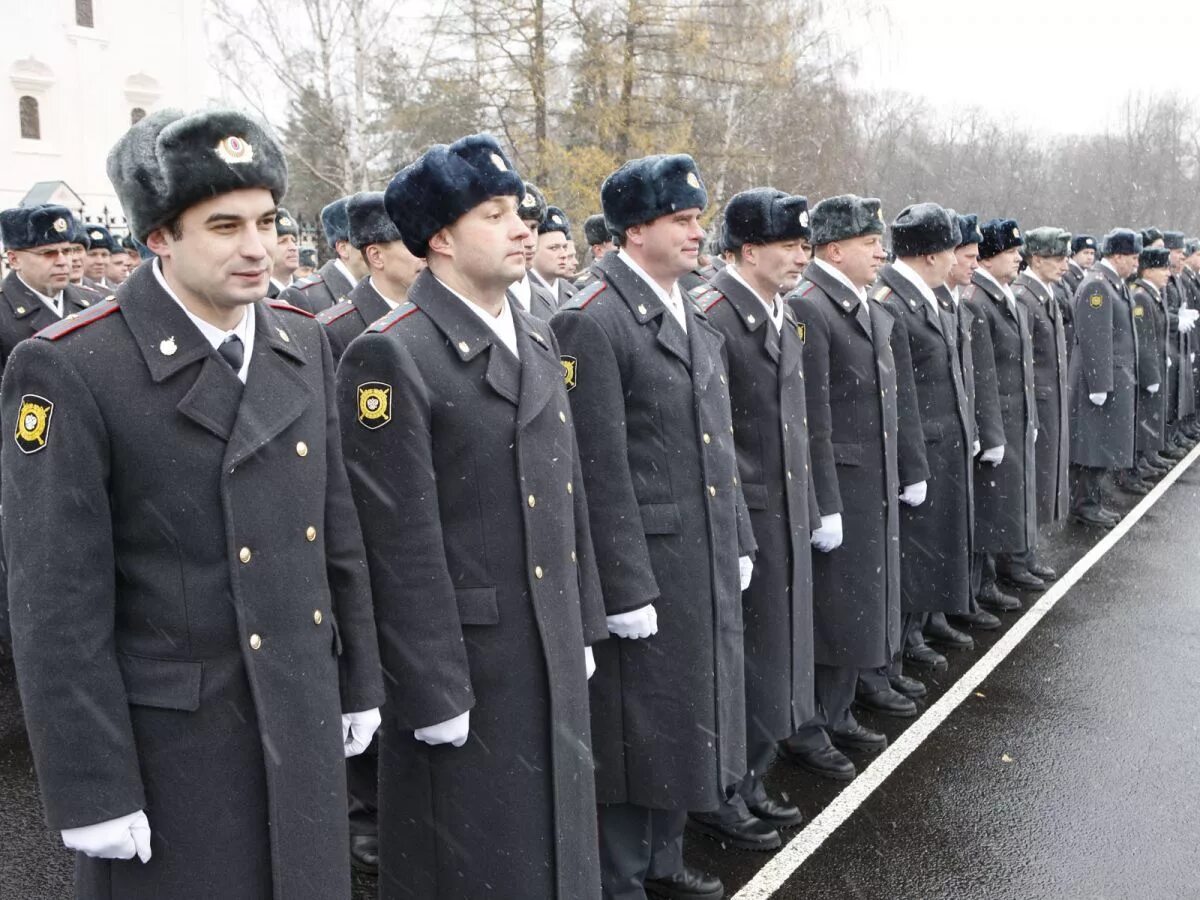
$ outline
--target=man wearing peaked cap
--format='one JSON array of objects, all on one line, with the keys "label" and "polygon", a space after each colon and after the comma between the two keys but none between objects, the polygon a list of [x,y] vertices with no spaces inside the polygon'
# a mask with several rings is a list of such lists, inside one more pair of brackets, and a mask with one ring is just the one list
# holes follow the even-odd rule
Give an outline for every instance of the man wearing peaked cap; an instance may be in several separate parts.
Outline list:
[{"label": "man wearing peaked cap", "polygon": [[539,243],[539,232],[547,217],[548,205],[541,191],[532,183],[524,182],[524,191],[518,203],[518,215],[525,224],[529,233],[523,244],[527,271],[509,287],[508,296],[510,301],[540,320],[548,321],[557,309],[559,304],[556,294],[540,280],[530,275]]},{"label": "man wearing peaked cap", "polygon": [[299,265],[299,225],[291,214],[284,207],[279,207],[276,212],[275,227],[277,240],[274,255],[268,296],[272,298],[278,297],[293,281],[294,274]]},{"label": "man wearing peaked cap", "polygon": [[1087,271],[1095,264],[1097,244],[1095,237],[1087,234],[1077,234],[1072,237],[1070,245],[1070,259],[1068,263],[1068,272],[1062,277],[1072,296]]},{"label": "man wearing peaked cap", "polygon": [[570,225],[565,213],[557,207],[550,206],[543,221],[538,227],[536,233],[537,246],[529,270],[531,279],[538,282],[549,291],[555,302],[555,310],[576,292],[566,277],[574,271],[575,259],[570,247]]},{"label": "man wearing peaked cap", "polygon": [[1143,248],[1139,256],[1137,277],[1131,287],[1134,325],[1137,342],[1138,374],[1137,417],[1135,441],[1136,464],[1134,471],[1126,473],[1126,478],[1154,481],[1170,468],[1173,461],[1159,454],[1166,449],[1167,395],[1166,391],[1168,322],[1165,294],[1170,264],[1170,251],[1164,248]]},{"label": "man wearing peaked cap", "polygon": [[1109,529],[1118,518],[1105,508],[1101,482],[1105,470],[1128,469],[1134,465],[1134,455],[1138,377],[1137,349],[1132,300],[1125,281],[1136,271],[1143,238],[1129,229],[1116,229],[1103,238],[1103,260],[1089,272],[1076,291],[1074,313],[1076,349],[1070,360],[1071,402],[1072,406],[1071,461],[1073,465],[1072,517],[1083,524]]},{"label": "man wearing peaked cap", "polygon": [[[894,316],[893,342],[906,341],[913,368],[919,420],[929,472],[924,497],[912,489],[901,493],[900,524],[902,650],[890,667],[862,675],[858,697],[860,704],[888,715],[913,716],[918,711],[912,698],[892,688],[890,681],[902,679],[902,660],[912,667],[945,668],[945,658],[928,645],[923,631],[934,613],[963,614],[970,610],[970,544],[973,509],[972,468],[974,432],[958,357],[956,318],[939,305],[933,288],[944,285],[954,265],[962,234],[956,216],[934,203],[920,203],[903,209],[891,225],[891,242],[896,261],[883,267],[870,294]],[[974,640],[947,625],[936,632],[940,645],[950,649],[971,649]],[[922,689],[899,682],[911,694]]]},{"label": "man wearing peaked cap", "polygon": [[279,296],[293,305],[315,314],[340,302],[368,274],[365,262],[350,240],[347,208],[349,196],[333,201],[321,210],[320,217],[326,242],[335,253],[334,257],[321,267],[314,278],[306,283],[290,287]]},{"label": "man wearing peaked cap", "polygon": [[529,233],[517,211],[525,186],[494,138],[482,134],[435,146],[392,178],[385,192],[384,207],[410,253],[428,263],[408,291],[407,300],[356,338],[342,357],[338,374],[341,432],[364,532],[377,612],[388,695],[380,751],[380,898],[595,897],[599,883],[593,766],[587,702],[593,643],[607,636],[580,465],[557,347],[550,329],[508,300],[506,290],[525,270],[523,244]]},{"label": "man wearing peaked cap", "polygon": [[[362,192],[351,196],[347,206],[351,244],[359,251],[367,264],[369,273],[342,301],[318,314],[318,319],[325,327],[335,361],[339,360],[347,345],[368,326],[402,304],[418,274],[425,268],[425,263],[408,249],[387,211],[383,192]],[[372,763],[355,759],[350,763],[352,800],[355,787],[353,774]],[[352,832],[356,823],[352,820]]]},{"label": "man wearing peaked cap", "polygon": [[119,249],[119,245],[106,227],[96,224],[85,225],[89,245],[84,271],[83,285],[109,295],[117,286],[106,281],[110,256]]},{"label": "man wearing peaked cap", "polygon": [[885,260],[882,238],[885,228],[880,201],[846,194],[821,201],[811,213],[811,238],[816,255],[787,301],[804,332],[804,369],[813,481],[821,525],[812,533],[813,559],[814,641],[816,711],[781,747],[786,757],[807,770],[830,779],[851,780],[856,768],[843,751],[875,752],[886,747],[886,736],[859,724],[851,710],[860,673],[889,667],[901,649],[901,578],[899,505],[903,502],[920,504],[929,477],[907,341],[894,335],[895,319],[879,302],[869,302],[868,292]]},{"label": "man wearing peaked cap", "polygon": [[781,297],[795,287],[806,258],[799,242],[810,234],[807,199],[760,187],[734,195],[726,206],[724,237],[735,261],[714,275],[712,286],[694,296],[713,325],[724,335],[738,470],[757,546],[753,578],[742,594],[745,668],[747,773],[734,794],[713,813],[693,813],[688,827],[734,847],[761,851],[781,844],[780,830],[801,824],[801,811],[790,803],[768,796],[763,778],[776,756],[776,742],[793,734],[814,712],[810,530],[819,526],[819,514],[809,478],[807,414],[802,363],[803,338],[799,324]]},{"label": "man wearing peaked cap", "polygon": [[[338,440],[331,439],[333,366],[319,324],[289,306],[266,301],[277,204],[287,188],[283,150],[262,124],[235,111],[162,111],[140,120],[109,152],[108,172],[135,236],[158,256],[119,287],[117,301],[101,304],[42,331],[13,352],[0,391],[5,542],[11,562],[8,583],[23,602],[12,606],[14,658],[48,821],[76,853],[77,898],[349,898],[344,756],[362,751],[375,731],[383,692],[364,552]],[[13,528],[10,511],[26,511]]]},{"label": "man wearing peaked cap", "polygon": [[598,279],[570,300],[551,321],[559,342],[584,468],[593,533],[606,536],[595,544],[609,629],[614,638],[597,647],[598,670],[591,693],[604,898],[720,897],[721,881],[683,864],[682,845],[687,813],[713,811],[746,773],[741,591],[749,583],[753,538],[738,476],[728,385],[721,358],[722,335],[680,291],[678,277],[695,267],[703,234],[698,220],[709,199],[693,159],[686,155],[659,155],[628,161],[601,184],[605,220],[620,249],[593,264]]},{"label": "man wearing peaked cap", "polygon": [[[1017,221],[1010,219],[991,219],[980,227],[979,266],[963,299],[974,316],[972,335],[977,417],[980,421],[981,452],[975,463],[976,505],[976,547],[972,577],[978,603],[997,612],[1020,609],[1020,600],[1001,591],[996,582],[997,574],[1013,585],[1030,590],[1044,590],[1046,582],[1027,568],[1027,553],[1037,547],[1036,474],[1035,446],[1037,419],[1032,338],[1027,311],[1017,301],[1010,286],[1018,275],[1023,236]],[[1046,568],[1046,577],[1055,574]]]}]

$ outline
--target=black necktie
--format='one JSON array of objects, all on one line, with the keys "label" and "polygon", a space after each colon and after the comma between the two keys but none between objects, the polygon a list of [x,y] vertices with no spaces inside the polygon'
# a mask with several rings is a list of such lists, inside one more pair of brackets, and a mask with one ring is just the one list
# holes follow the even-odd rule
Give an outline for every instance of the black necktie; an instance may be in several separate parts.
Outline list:
[{"label": "black necktie", "polygon": [[230,366],[235,374],[239,373],[244,361],[244,345],[241,339],[235,334],[229,334],[218,347],[219,354]]}]

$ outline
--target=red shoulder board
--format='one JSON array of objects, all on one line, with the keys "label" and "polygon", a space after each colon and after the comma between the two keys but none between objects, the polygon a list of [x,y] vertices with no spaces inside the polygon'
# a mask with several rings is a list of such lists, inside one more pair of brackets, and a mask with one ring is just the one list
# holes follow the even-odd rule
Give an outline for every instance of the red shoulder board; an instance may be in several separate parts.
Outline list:
[{"label": "red shoulder board", "polygon": [[720,302],[725,299],[724,295],[718,290],[711,288],[708,288],[696,294],[693,299],[698,308],[703,312],[706,313]]},{"label": "red shoulder board", "polygon": [[82,312],[69,315],[58,322],[50,325],[36,333],[35,337],[47,340],[57,340],[73,332],[102,319],[118,311],[120,307],[116,300],[107,300]]},{"label": "red shoulder board", "polygon": [[326,308],[316,315],[317,321],[324,325],[328,325],[338,320],[353,311],[355,307],[349,300],[344,300],[331,307]]},{"label": "red shoulder board", "polygon": [[567,302],[560,307],[560,309],[584,309],[592,300],[606,289],[607,283],[603,281],[597,281],[584,288]]},{"label": "red shoulder board", "polygon": [[800,292],[800,297],[805,297],[812,289],[816,287],[815,283],[811,282],[807,282],[806,284]]},{"label": "red shoulder board", "polygon": [[319,275],[314,275],[311,279],[301,284],[290,286],[299,291],[305,291],[318,284],[323,284],[323,278]]},{"label": "red shoulder board", "polygon": [[294,313],[310,318],[317,318],[314,314],[290,304],[285,301],[278,299],[268,299],[267,303],[271,308]]},{"label": "red shoulder board", "polygon": [[366,332],[385,333],[398,322],[419,311],[419,307],[409,301],[402,303],[386,315],[367,326]]}]

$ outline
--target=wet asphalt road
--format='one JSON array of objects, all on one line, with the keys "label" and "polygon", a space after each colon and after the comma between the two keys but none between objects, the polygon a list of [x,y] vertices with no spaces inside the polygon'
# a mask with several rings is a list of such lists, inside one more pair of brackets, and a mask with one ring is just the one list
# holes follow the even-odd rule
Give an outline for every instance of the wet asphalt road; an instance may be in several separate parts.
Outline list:
[{"label": "wet asphalt road", "polygon": [[[1199,463],[1181,477],[1151,511],[1086,575],[978,688],[795,873],[775,895],[783,900],[848,900],[1084,898],[1183,898],[1200,896],[1200,845],[1196,823],[1200,816],[1200,705],[1195,701],[1200,683],[1200,473]],[[47,900],[70,897],[70,857],[43,824],[9,663],[0,665],[0,900]],[[688,836],[688,860],[722,876],[731,897],[769,856],[725,850],[712,840]],[[818,779],[780,762],[768,776],[772,791],[785,794],[811,818],[836,796],[843,785]],[[1041,558],[1063,573],[1095,543],[1100,533],[1067,525],[1044,537]],[[977,634],[976,650],[952,654],[950,672],[925,678],[932,703],[1003,634]],[[860,713],[860,721],[895,738],[912,722]],[[373,880],[356,875],[355,900],[374,897]],[[860,771],[871,761],[859,755]]]}]

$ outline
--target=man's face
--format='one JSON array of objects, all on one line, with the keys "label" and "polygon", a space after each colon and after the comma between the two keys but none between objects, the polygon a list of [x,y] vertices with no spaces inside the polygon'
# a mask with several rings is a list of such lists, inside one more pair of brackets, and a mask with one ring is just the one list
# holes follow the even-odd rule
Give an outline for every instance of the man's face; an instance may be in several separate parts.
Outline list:
[{"label": "man's face", "polygon": [[157,229],[149,236],[150,248],[163,259],[164,269],[176,283],[196,299],[221,309],[253,303],[266,295],[277,238],[274,220],[276,209],[271,193],[263,187],[233,191],[201,202],[184,211],[178,220],[180,238],[175,238],[166,227]]},{"label": "man's face", "polygon": [[986,261],[986,268],[999,283],[1005,285],[1011,284],[1015,279],[1020,269],[1020,251],[1018,247],[1012,247]]},{"label": "man's face", "polygon": [[1165,268],[1152,268],[1144,270],[1141,274],[1142,278],[1152,284],[1161,291],[1165,289],[1169,276],[1169,269]]},{"label": "man's face", "polygon": [[557,231],[552,231],[536,236],[536,249],[532,263],[532,269],[538,273],[546,282],[551,284],[561,275],[570,273],[562,271],[563,263],[567,258],[569,250],[569,243],[564,233]]},{"label": "man's face", "polygon": [[110,254],[105,274],[105,279],[109,284],[118,285],[122,284],[128,276],[130,263],[128,254],[124,252]]},{"label": "man's face", "polygon": [[451,256],[454,269],[474,285],[487,289],[503,289],[522,278],[526,271],[526,247],[531,243],[530,230],[517,214],[518,201],[514,195],[490,198],[472,209],[431,239],[431,250]]},{"label": "man's face", "polygon": [[578,258],[577,250],[574,242],[569,236],[566,241],[566,245],[562,254],[560,255],[557,274],[561,277],[566,277],[572,275],[576,271]]},{"label": "man's face", "polygon": [[610,240],[600,244],[591,245],[591,251],[593,259],[599,259],[612,250],[616,249],[615,244]]},{"label": "man's face", "polygon": [[1029,268],[1035,276],[1044,283],[1051,284],[1056,283],[1061,277],[1062,273],[1065,269],[1065,257],[1051,257],[1034,255],[1029,258]]},{"label": "man's face", "polygon": [[401,239],[383,244],[369,245],[364,254],[372,264],[372,268],[381,268],[390,282],[399,287],[406,293],[419,273],[426,267],[425,260],[415,256],[409,251]]},{"label": "man's face", "polygon": [[1113,268],[1121,278],[1128,278],[1137,270],[1138,258],[1137,254],[1114,254],[1106,257],[1109,261]]},{"label": "man's face", "polygon": [[69,248],[70,280],[73,283],[79,283],[84,275],[87,252],[86,248],[81,245],[73,244]]},{"label": "man's face", "polygon": [[107,249],[98,248],[87,251],[84,273],[85,277],[95,281],[101,281],[106,274],[110,253]]},{"label": "man's face", "polygon": [[1200,251],[1188,256],[1184,259],[1184,265],[1195,272],[1200,271]]},{"label": "man's face", "polygon": [[696,267],[704,231],[699,222],[700,208],[693,208],[662,216],[650,222],[628,228],[626,236],[629,249],[640,257],[639,263],[651,277],[675,279]]},{"label": "man's face", "polygon": [[947,280],[947,285],[951,287],[964,287],[971,283],[972,276],[978,268],[978,259],[979,255],[977,242],[958,247],[954,251],[955,263]]},{"label": "man's face", "polygon": [[1081,268],[1086,269],[1090,268],[1095,263],[1095,250],[1092,248],[1084,248],[1074,254],[1073,259]]},{"label": "man's face", "polygon": [[887,262],[881,236],[874,234],[855,237],[831,244],[828,258],[856,287],[865,288],[874,283],[878,270]]},{"label": "man's face", "polygon": [[23,281],[32,289],[46,296],[54,296],[65,288],[70,279],[70,256],[73,245],[64,242],[21,250],[11,250],[7,252],[8,261],[11,268],[17,271]]},{"label": "man's face", "polygon": [[278,275],[291,275],[299,266],[299,246],[296,236],[289,234],[277,235],[276,248],[273,257],[273,270]]},{"label": "man's face", "polygon": [[1170,257],[1170,270],[1172,274],[1178,274],[1182,269],[1184,257],[1184,251],[1181,249],[1172,249],[1169,251]]},{"label": "man's face", "polygon": [[537,220],[523,220],[523,223],[529,232],[529,236],[524,240],[522,246],[525,259],[526,269],[532,268],[539,244],[539,236],[537,232],[538,224]]},{"label": "man's face", "polygon": [[929,255],[929,262],[935,286],[946,283],[957,261],[955,249],[948,249]]},{"label": "man's face", "polygon": [[748,245],[743,248],[743,262],[753,267],[762,283],[772,285],[776,293],[786,294],[796,287],[808,262],[809,258],[801,241],[797,239],[757,245]]},{"label": "man's face", "polygon": [[803,252],[805,256],[805,260],[801,268],[801,275],[813,257],[813,247],[810,241],[802,238],[800,241],[800,248]]}]

